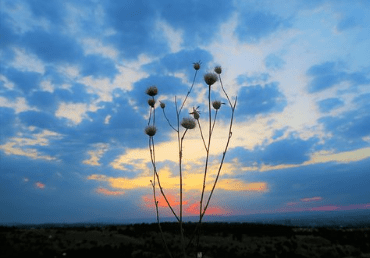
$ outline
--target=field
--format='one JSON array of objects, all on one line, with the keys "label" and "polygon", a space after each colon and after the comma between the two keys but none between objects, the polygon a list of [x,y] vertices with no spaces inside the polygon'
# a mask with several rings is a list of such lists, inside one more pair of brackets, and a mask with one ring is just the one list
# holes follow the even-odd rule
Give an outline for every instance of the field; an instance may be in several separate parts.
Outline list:
[{"label": "field", "polygon": [[[331,228],[325,227],[309,228],[288,226],[244,223],[205,223],[202,227],[202,235],[200,239],[200,249],[203,253],[203,258],[230,257],[234,258],[241,257],[296,257],[300,258],[309,257],[370,257],[370,227],[356,228]],[[88,225],[40,226],[16,227],[4,226],[0,227],[0,257],[51,257],[130,257],[134,258],[145,257],[166,257],[157,224],[143,224],[128,225]],[[173,223],[163,223],[162,227],[170,249],[175,253],[176,258],[178,254],[179,239],[177,235],[178,225]],[[189,235],[195,227],[195,223],[185,223],[185,234]],[[188,249],[188,257],[196,257],[195,245],[191,245]]]}]

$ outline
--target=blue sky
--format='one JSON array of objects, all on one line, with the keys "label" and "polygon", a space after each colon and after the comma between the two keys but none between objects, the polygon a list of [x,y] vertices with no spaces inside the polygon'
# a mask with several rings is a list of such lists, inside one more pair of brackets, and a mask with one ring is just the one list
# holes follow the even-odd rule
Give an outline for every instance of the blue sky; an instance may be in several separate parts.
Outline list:
[{"label": "blue sky", "polygon": [[[1,60],[0,81],[0,223],[13,222],[33,223],[90,221],[101,218],[156,218],[151,185],[152,173],[147,136],[144,131],[148,121],[149,109],[145,89],[152,85],[158,86],[158,99],[166,103],[166,111],[171,121],[175,118],[174,96],[183,100],[194,78],[193,62],[202,61],[191,95],[184,108],[183,117],[195,106],[200,106],[202,124],[207,124],[207,86],[201,77],[217,65],[223,66],[222,81],[231,99],[238,97],[232,137],[218,184],[207,214],[223,215],[363,209],[370,209],[370,51],[370,2],[365,0],[345,1],[340,0],[248,1],[168,1],[35,1],[0,0],[0,56]],[[188,132],[184,146],[184,215],[197,214],[205,155],[198,129]],[[157,111],[156,157],[158,170],[171,202],[178,211],[178,179],[176,135]],[[221,108],[211,147],[211,165],[206,188],[209,192],[226,140],[230,111]],[[218,82],[212,89],[212,97],[226,102]],[[170,215],[170,210],[159,200],[161,216]]]}]

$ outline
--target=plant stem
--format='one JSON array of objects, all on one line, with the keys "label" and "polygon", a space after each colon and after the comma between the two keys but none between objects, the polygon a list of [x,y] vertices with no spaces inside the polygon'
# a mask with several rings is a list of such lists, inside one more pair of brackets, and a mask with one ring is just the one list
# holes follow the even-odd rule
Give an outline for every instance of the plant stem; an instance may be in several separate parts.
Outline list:
[{"label": "plant stem", "polygon": [[187,98],[191,92],[192,89],[194,85],[196,76],[197,75],[197,71],[196,69],[195,74],[193,80],[193,81],[192,85],[185,98],[180,108],[178,113],[180,114],[183,107],[187,99]]},{"label": "plant stem", "polygon": [[202,217],[203,217],[207,209],[212,196],[216,185],[223,165],[224,160],[228,147],[230,140],[232,136],[232,128],[234,113],[237,101],[237,97],[235,100],[234,106],[232,108],[232,112],[230,124],[229,129],[229,134],[227,142],[223,154],[218,171],[216,178],[211,191],[207,202],[203,212]]},{"label": "plant stem", "polygon": [[[155,178],[156,180],[155,174],[154,172],[153,177],[153,181],[151,181],[151,182],[153,189],[153,193],[154,201],[156,209],[156,213],[157,221],[161,235],[162,241],[165,248],[170,258],[172,258],[172,255],[167,245],[160,222],[159,217],[158,201],[156,199],[155,182],[156,184]],[[153,167],[155,168],[155,156],[154,141],[153,137],[149,137],[149,146],[151,154],[151,159]]]},{"label": "plant stem", "polygon": [[179,218],[180,230],[180,234],[181,246],[183,254],[183,257],[186,258],[185,248],[183,231],[182,222],[182,215],[183,201],[182,190],[183,192],[182,185],[183,187],[182,176],[182,141],[186,131],[185,131],[183,136],[181,140],[179,131],[180,125],[180,118],[179,118],[181,110],[178,110],[177,102],[176,99],[176,95],[175,98],[175,102],[177,118],[177,136],[178,140],[179,156],[179,167],[180,187],[180,211]]},{"label": "plant stem", "polygon": [[197,121],[199,128],[202,140],[206,151],[207,151],[207,148],[203,135],[200,122],[198,118]]},{"label": "plant stem", "polygon": [[[232,111],[231,120],[230,119],[229,134],[228,139],[223,154],[215,181],[212,188],[210,195],[208,199],[205,207],[203,211],[201,211],[199,220],[194,230],[186,247],[186,249],[189,247],[193,240],[196,233],[197,231],[198,233],[198,228],[200,228],[203,216],[204,216],[207,209],[212,196],[219,177],[223,164],[224,160],[228,147],[230,140],[232,136],[232,128],[234,113],[237,101],[237,96],[235,100],[233,107],[232,105],[230,106]],[[199,240],[199,233],[198,235],[198,242]]]},{"label": "plant stem", "polygon": [[[151,181],[151,182],[153,189],[153,196],[156,209],[157,221],[161,235],[162,240],[165,248],[170,258],[172,258],[171,252],[170,251],[165,240],[163,232],[160,224],[159,217],[158,202],[156,199],[156,193],[155,189],[156,177],[157,176],[159,183],[159,179],[158,174],[156,170],[155,159],[155,150],[154,137],[150,135],[149,140],[149,145],[151,161],[153,168],[154,173],[153,176],[153,181]],[[155,109],[153,106],[153,121],[152,123],[154,127],[155,125]],[[150,120],[152,112],[151,113],[152,109],[151,108],[148,126],[150,124]],[[165,198],[166,200],[166,198],[161,187],[160,185],[160,187],[161,191]],[[154,101],[154,96],[153,99]],[[172,209],[170,206],[169,207]]]},{"label": "plant stem", "polygon": [[[211,108],[211,101],[210,97],[211,89],[211,85],[209,85],[208,90],[208,104],[209,124],[209,130],[208,141],[208,145],[206,148],[206,155],[205,168],[204,175],[203,184],[200,202],[200,208],[199,206],[200,211],[199,216],[199,223],[197,224],[201,224],[202,220],[202,211],[203,207],[202,207],[204,195],[206,184],[206,179],[208,167],[209,155],[210,146],[212,133],[212,127]],[[200,237],[198,233],[198,246],[199,244],[199,237]]]}]

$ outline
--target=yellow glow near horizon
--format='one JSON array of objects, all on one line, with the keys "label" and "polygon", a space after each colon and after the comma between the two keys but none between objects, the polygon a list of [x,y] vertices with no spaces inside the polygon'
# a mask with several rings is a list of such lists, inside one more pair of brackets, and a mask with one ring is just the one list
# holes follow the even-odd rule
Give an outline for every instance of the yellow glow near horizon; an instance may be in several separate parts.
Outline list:
[{"label": "yellow glow near horizon", "polygon": [[[129,190],[133,189],[150,187],[151,185],[150,181],[153,180],[153,176],[144,176],[142,175],[136,178],[110,177],[103,175],[92,174],[87,179],[91,180],[104,181],[108,182],[112,188]],[[235,179],[223,179],[219,178],[216,188],[231,191],[267,191],[267,183],[263,182],[257,182],[247,183],[241,180]],[[184,191],[196,190],[199,191],[202,189],[204,174],[202,173],[188,173],[184,170],[183,179],[183,187]],[[166,167],[158,171],[160,182],[163,188],[169,190],[178,189],[179,185],[179,178],[177,175],[173,175],[169,168]],[[210,191],[215,179],[215,172],[208,174],[206,181],[206,191]]]}]

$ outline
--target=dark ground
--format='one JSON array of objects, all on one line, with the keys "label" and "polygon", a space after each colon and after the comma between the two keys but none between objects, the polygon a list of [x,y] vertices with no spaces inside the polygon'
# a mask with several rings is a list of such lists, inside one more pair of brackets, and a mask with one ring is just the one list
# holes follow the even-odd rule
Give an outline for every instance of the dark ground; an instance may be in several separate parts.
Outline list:
[{"label": "dark ground", "polygon": [[[287,257],[323,257],[327,258],[334,257],[370,257],[370,227],[354,228],[337,228],[329,227],[307,228],[288,226],[244,223],[203,223],[202,228],[202,235],[200,239],[200,243],[204,258],[230,257],[234,258],[243,257],[270,257],[274,258]],[[0,226],[0,257],[122,257],[138,257],[166,257],[157,224],[135,224],[133,225],[84,225],[54,226],[50,225],[21,227]],[[169,248],[173,251],[175,257],[179,257],[179,247],[178,224],[172,223],[163,223],[162,225]],[[191,235],[196,223],[185,223],[185,235]],[[191,245],[187,250],[188,257],[196,257],[195,246]]]}]

